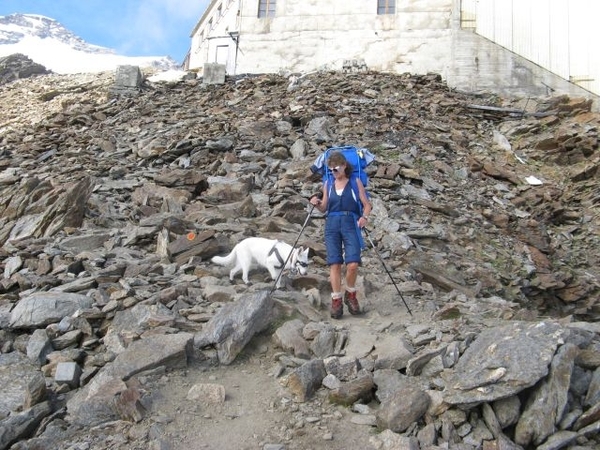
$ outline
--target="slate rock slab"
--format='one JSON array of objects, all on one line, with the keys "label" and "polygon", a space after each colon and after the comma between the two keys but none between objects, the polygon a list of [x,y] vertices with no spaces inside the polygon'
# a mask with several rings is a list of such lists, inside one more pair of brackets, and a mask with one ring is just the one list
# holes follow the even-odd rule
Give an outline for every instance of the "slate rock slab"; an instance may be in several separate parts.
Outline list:
[{"label": "slate rock slab", "polygon": [[153,369],[160,366],[164,366],[169,369],[186,367],[192,348],[193,335],[189,333],[178,333],[169,335],[154,335],[135,341],[110,364],[102,368],[92,381],[68,400],[67,407],[70,420],[77,424],[88,425],[97,424],[116,419],[119,412],[115,410],[113,401],[115,397],[127,389],[126,380],[143,371]]},{"label": "slate rock slab", "polygon": [[215,345],[220,363],[226,365],[231,364],[249,341],[258,333],[264,330],[271,320],[274,302],[272,297],[268,291],[258,291],[233,302],[223,305],[207,324],[203,330],[194,337],[194,347],[200,348],[210,345]]},{"label": "slate rock slab", "polygon": [[548,322],[516,322],[505,326],[488,329],[482,332],[460,358],[454,369],[441,374],[446,383],[443,400],[452,405],[471,404],[487,402],[511,396],[533,385],[548,374],[550,364],[561,339],[567,333],[559,324]]},{"label": "slate rock slab", "polygon": [[19,301],[11,313],[9,326],[13,328],[39,328],[54,323],[60,322],[63,318],[72,314],[81,308],[90,308],[93,303],[93,299],[84,295],[72,293],[56,292],[37,292]]},{"label": "slate rock slab", "polygon": [[35,363],[30,360],[24,355],[18,352],[13,352],[5,354],[0,354],[0,418],[6,417],[13,411],[23,408],[26,397],[28,383],[39,373],[39,369]]}]

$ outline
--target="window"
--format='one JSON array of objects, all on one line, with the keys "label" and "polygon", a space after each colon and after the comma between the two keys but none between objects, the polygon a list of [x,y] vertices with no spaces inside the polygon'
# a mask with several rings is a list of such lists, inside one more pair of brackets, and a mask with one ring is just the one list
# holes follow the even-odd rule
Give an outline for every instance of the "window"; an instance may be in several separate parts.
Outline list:
[{"label": "window", "polygon": [[259,4],[258,15],[259,18],[270,17],[275,17],[276,4],[276,0],[259,0]]},{"label": "window", "polygon": [[395,0],[378,0],[377,13],[378,15],[389,14],[395,14]]}]

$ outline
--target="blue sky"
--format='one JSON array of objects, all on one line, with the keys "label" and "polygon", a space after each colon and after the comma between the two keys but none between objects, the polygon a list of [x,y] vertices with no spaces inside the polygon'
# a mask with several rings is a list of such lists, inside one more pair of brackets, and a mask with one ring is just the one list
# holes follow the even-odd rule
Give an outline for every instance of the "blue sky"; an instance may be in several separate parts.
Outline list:
[{"label": "blue sky", "polygon": [[17,13],[40,14],[56,20],[88,43],[113,48],[117,53],[127,56],[171,56],[175,61],[182,62],[191,44],[190,34],[211,0],[0,0],[0,16]]}]

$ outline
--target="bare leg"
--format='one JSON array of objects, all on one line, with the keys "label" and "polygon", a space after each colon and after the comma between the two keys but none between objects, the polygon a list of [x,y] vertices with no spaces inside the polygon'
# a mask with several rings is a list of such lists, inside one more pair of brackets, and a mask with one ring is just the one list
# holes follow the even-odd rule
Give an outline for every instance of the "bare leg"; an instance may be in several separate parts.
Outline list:
[{"label": "bare leg", "polygon": [[337,293],[341,292],[341,280],[342,264],[331,264],[330,267],[330,280],[332,291],[332,293]]},{"label": "bare leg", "polygon": [[352,262],[347,264],[346,275],[346,286],[349,288],[354,288],[356,283],[358,273],[358,269],[359,265],[357,262]]},{"label": "bare leg", "polygon": [[337,319],[341,318],[343,314],[343,308],[341,288],[341,274],[342,268],[341,264],[332,264],[330,267],[330,280],[332,291],[332,300],[330,314],[332,318]]}]

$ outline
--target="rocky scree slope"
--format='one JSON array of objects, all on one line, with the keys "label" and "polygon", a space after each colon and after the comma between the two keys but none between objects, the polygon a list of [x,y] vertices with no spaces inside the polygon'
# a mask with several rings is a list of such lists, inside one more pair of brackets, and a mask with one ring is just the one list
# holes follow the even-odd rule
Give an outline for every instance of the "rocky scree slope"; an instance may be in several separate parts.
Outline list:
[{"label": "rocky scree slope", "polygon": [[[219,86],[206,86],[199,80],[144,86],[136,96],[108,97],[114,74],[96,75],[67,76],[47,75],[0,86],[3,108],[0,114],[0,192],[2,257],[1,312],[3,354],[36,354],[45,377],[56,376],[57,361],[72,360],[83,367],[81,387],[107,375],[105,364],[114,372],[143,370],[124,368],[116,356],[150,331],[163,330],[174,348],[188,345],[188,333],[203,333],[225,303],[246,291],[243,285],[226,281],[226,272],[207,263],[212,255],[226,252],[244,235],[269,235],[293,242],[308,212],[306,199],[320,187],[307,168],[327,145],[350,144],[367,147],[378,156],[370,170],[374,210],[370,234],[416,315],[443,325],[425,327],[439,345],[448,334],[470,343],[473,333],[505,321],[516,321],[501,336],[524,334],[522,320],[536,324],[543,317],[563,318],[563,323],[598,320],[597,215],[598,119],[585,100],[562,97],[508,101],[489,96],[473,96],[449,90],[438,76],[321,73],[292,78],[270,75],[232,79]],[[277,299],[278,310],[290,313],[289,299],[298,304],[292,309],[313,324],[327,308],[327,281],[319,218],[312,219],[300,243],[312,248],[312,276],[291,281],[286,303]],[[362,303],[384,322],[398,308],[396,294],[373,254],[365,258]],[[39,298],[54,298],[59,293],[79,306],[56,317],[34,317]],[[77,400],[79,386],[50,383],[58,402],[66,392],[80,421],[98,422],[98,409],[89,414]],[[377,418],[379,427],[416,436],[417,428],[398,423],[391,400]],[[38,329],[51,340],[54,353],[34,353],[29,347]],[[540,429],[537,437],[512,432],[510,438],[524,446],[543,442],[551,433]],[[141,327],[122,316],[149,304],[154,308]],[[230,363],[238,354],[211,353],[198,344],[196,357]],[[297,371],[295,395],[308,402],[310,391]],[[454,392],[453,405],[491,401],[493,397],[462,397]],[[422,368],[394,359],[393,368],[419,376]],[[597,333],[587,330],[579,348],[597,348]],[[592,412],[568,438],[587,439],[576,431],[594,423]],[[422,335],[411,344],[427,349],[431,341]],[[120,417],[139,422],[139,411],[122,412]],[[496,383],[506,374],[495,371],[484,384]],[[448,436],[441,421],[435,427],[447,442]],[[582,370],[590,376],[595,366],[588,361]],[[380,402],[387,397],[379,379]],[[357,376],[367,391],[373,386]],[[429,361],[441,355],[426,351]],[[312,309],[301,306],[309,297]],[[504,391],[494,398],[513,397]],[[573,362],[575,350],[565,352]],[[78,353],[67,357],[64,349]]]},{"label": "rocky scree slope", "polygon": [[[561,97],[503,105],[495,98],[476,98],[450,91],[436,76],[418,77],[375,74],[356,76],[318,73],[292,84],[286,78],[270,76],[233,80],[223,86],[202,86],[196,81],[145,88],[138,97],[105,100],[110,73],[103,78],[94,76],[51,77],[30,86],[26,80],[3,88],[2,137],[3,167],[17,174],[49,173],[74,182],[85,177],[127,179],[139,174],[153,181],[160,172],[176,166],[203,176],[226,175],[230,168],[226,158],[249,159],[258,152],[263,155],[260,168],[241,168],[253,177],[252,191],[270,195],[270,205],[297,194],[306,198],[320,186],[305,179],[309,171],[298,171],[294,180],[274,172],[286,163],[305,168],[328,145],[352,144],[367,147],[378,156],[371,170],[371,190],[387,209],[379,222],[375,216],[373,233],[389,236],[390,231],[409,239],[384,243],[406,270],[424,260],[472,293],[499,296],[544,313],[576,314],[582,318],[597,318],[597,210],[598,190],[594,183],[598,160],[597,115],[589,112],[589,101]],[[127,224],[135,206],[124,204],[121,217],[110,217],[117,227]],[[468,107],[475,104],[507,106],[507,113],[492,113]],[[81,222],[99,223],[103,215],[91,205]],[[527,184],[526,178],[533,176],[544,182],[539,186]],[[11,232],[12,221],[4,229],[4,242]],[[290,149],[300,149],[300,157],[290,158]],[[512,118],[521,110],[526,116]]]}]

